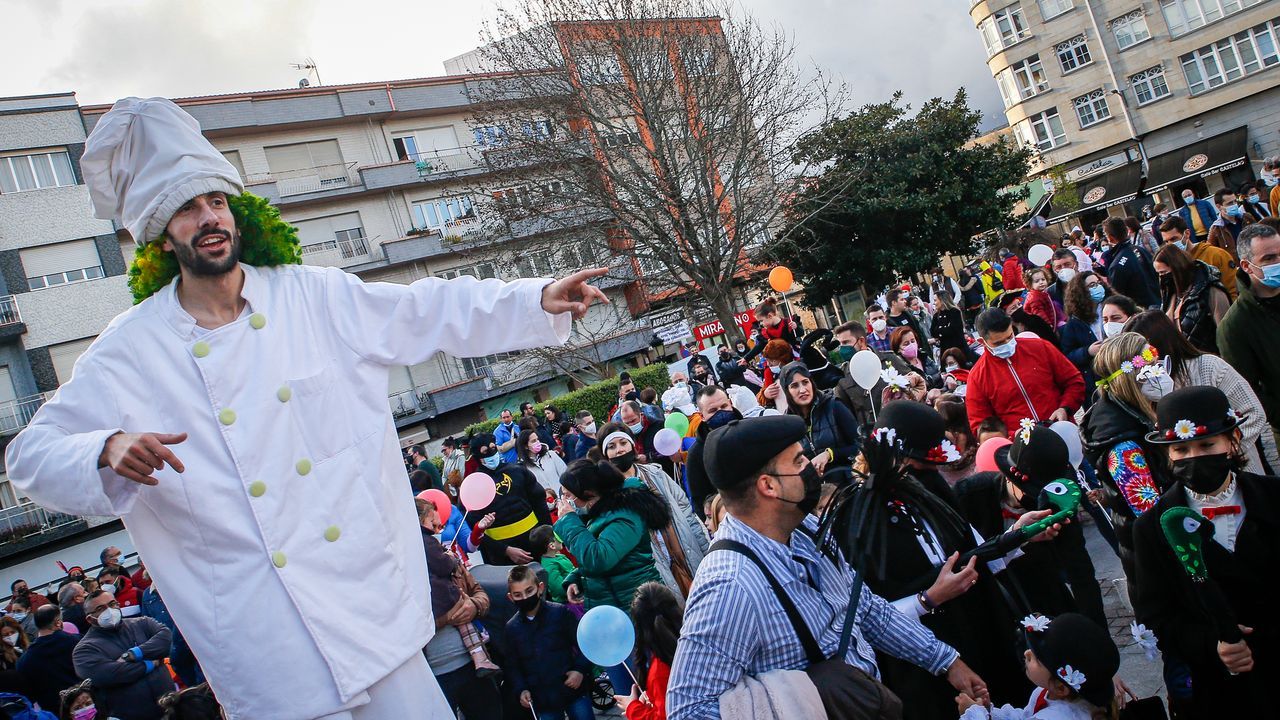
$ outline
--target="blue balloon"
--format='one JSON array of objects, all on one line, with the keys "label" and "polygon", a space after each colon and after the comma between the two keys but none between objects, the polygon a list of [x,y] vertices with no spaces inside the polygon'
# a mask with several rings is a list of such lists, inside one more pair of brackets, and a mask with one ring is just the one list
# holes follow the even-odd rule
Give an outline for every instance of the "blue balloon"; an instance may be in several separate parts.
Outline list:
[{"label": "blue balloon", "polygon": [[577,631],[577,641],[584,656],[596,665],[605,668],[617,666],[625,661],[633,651],[635,639],[634,628],[631,620],[627,613],[616,607],[602,605],[591,609],[580,620]]},{"label": "blue balloon", "polygon": [[682,450],[687,452],[691,449],[693,445],[697,442],[698,438],[694,437],[687,437],[682,440]]}]

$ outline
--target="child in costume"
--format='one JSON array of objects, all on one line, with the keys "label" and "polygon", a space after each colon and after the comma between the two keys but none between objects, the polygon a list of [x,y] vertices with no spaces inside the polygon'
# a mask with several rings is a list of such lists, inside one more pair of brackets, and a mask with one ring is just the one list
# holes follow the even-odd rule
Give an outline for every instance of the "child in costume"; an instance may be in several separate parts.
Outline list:
[{"label": "child in costume", "polygon": [[1031,718],[1042,720],[1087,720],[1109,717],[1115,694],[1114,677],[1119,667],[1120,655],[1108,631],[1083,615],[1067,613],[1052,619],[1036,614],[1023,618],[1022,627],[1028,649],[1024,653],[1027,678],[1037,686],[1024,708],[1016,708],[1009,705],[988,709],[962,693],[956,700],[962,720],[1023,720]]},{"label": "child in costume", "polygon": [[538,558],[541,565],[547,573],[546,583],[549,600],[563,604],[567,602],[566,591],[564,587],[564,581],[575,568],[573,562],[563,554],[563,545],[555,535],[551,525],[541,525],[531,531],[530,538],[533,545],[533,555]]}]

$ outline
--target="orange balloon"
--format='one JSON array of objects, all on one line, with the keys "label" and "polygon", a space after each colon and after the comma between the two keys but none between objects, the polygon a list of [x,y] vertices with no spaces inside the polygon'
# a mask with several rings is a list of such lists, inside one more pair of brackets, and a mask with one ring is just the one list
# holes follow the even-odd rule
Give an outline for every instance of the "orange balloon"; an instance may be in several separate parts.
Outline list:
[{"label": "orange balloon", "polygon": [[791,288],[794,282],[794,278],[792,273],[786,266],[776,266],[769,274],[769,283],[772,289],[779,292],[786,292]]}]

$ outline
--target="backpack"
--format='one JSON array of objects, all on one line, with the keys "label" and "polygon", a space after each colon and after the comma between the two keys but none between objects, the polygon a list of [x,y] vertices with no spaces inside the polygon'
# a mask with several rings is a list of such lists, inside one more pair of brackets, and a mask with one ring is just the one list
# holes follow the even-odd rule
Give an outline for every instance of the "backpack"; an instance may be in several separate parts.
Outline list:
[{"label": "backpack", "polygon": [[57,714],[41,709],[35,709],[30,700],[21,695],[13,693],[0,693],[0,712],[5,712],[13,720],[58,720]]}]

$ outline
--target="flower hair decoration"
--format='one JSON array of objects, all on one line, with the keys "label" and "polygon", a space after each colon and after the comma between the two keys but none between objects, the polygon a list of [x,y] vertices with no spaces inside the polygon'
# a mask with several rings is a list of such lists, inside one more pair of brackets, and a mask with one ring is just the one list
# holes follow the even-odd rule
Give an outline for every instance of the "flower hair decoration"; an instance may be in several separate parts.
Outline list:
[{"label": "flower hair decoration", "polygon": [[962,456],[951,441],[944,439],[939,445],[929,450],[925,457],[926,461],[940,464],[944,464],[956,462],[962,459]]},{"label": "flower hair decoration", "polygon": [[1030,442],[1031,435],[1036,426],[1035,420],[1028,418],[1024,418],[1019,421],[1019,429],[1018,434],[1024,444]]},{"label": "flower hair decoration", "polygon": [[881,378],[890,388],[898,390],[905,390],[909,388],[909,379],[892,367],[886,367],[881,374]]},{"label": "flower hair decoration", "polygon": [[1071,665],[1067,665],[1057,670],[1057,677],[1078,693],[1087,679],[1084,673],[1075,669]]},{"label": "flower hair decoration", "polygon": [[1105,388],[1122,375],[1131,373],[1135,373],[1135,380],[1140,384],[1152,378],[1163,376],[1165,372],[1158,350],[1151,345],[1147,345],[1140,353],[1129,360],[1122,362],[1119,368],[1107,376],[1097,381],[1096,385],[1101,388]]},{"label": "flower hair decoration", "polygon": [[1023,618],[1021,622],[1023,629],[1028,632],[1043,632],[1047,630],[1050,624],[1050,618],[1037,614],[1035,615],[1029,615]]}]

